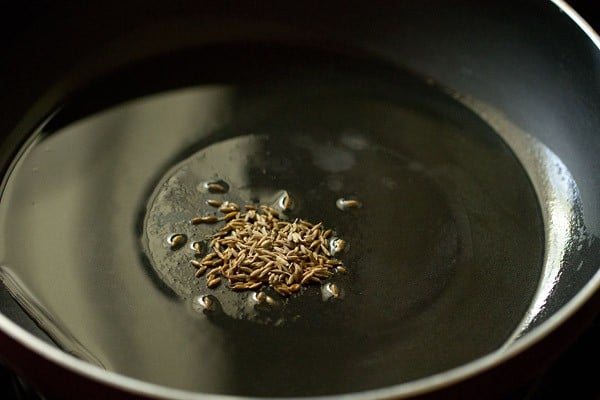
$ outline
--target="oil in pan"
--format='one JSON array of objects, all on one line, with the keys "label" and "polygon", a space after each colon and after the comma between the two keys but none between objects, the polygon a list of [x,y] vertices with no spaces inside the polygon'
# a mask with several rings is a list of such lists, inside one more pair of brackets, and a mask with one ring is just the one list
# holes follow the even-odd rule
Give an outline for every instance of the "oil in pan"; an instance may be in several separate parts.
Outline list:
[{"label": "oil in pan", "polygon": [[[136,92],[94,108],[69,104],[37,132],[6,179],[0,206],[0,221],[5,240],[1,249],[2,273],[17,298],[62,348],[113,371],[151,382],[193,391],[250,396],[303,396],[353,392],[409,381],[454,367],[501,347],[520,323],[536,291],[544,259],[544,226],[537,196],[527,173],[503,139],[485,122],[453,97],[409,73],[315,62],[275,70],[254,79],[201,82],[135,97]],[[226,222],[190,224],[194,217],[224,217],[213,205],[226,203],[273,207],[282,212],[281,221],[320,223],[342,242],[328,243],[327,252],[337,251],[343,270],[288,295],[266,285],[259,290],[232,291],[225,281],[211,286],[190,261],[210,253],[212,237]],[[282,193],[287,193],[294,206],[281,209]],[[79,107],[77,118],[66,118],[70,109]]]}]

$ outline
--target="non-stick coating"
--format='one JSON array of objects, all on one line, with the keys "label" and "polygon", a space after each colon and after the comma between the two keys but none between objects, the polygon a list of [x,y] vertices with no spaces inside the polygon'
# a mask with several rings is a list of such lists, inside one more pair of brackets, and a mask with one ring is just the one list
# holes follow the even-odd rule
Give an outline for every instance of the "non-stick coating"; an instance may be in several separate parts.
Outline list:
[{"label": "non-stick coating", "polygon": [[[107,1],[77,6],[44,5],[43,13],[30,15],[20,29],[9,36],[0,64],[2,80],[0,131],[4,132],[0,160],[4,169],[35,123],[65,98],[99,74],[151,54],[162,53],[174,47],[220,42],[294,42],[358,54],[408,68],[480,101],[501,112],[505,118],[549,147],[567,167],[578,187],[582,209],[580,218],[592,245],[600,232],[600,160],[599,115],[600,95],[600,54],[596,45],[568,16],[552,3],[539,1],[479,3],[464,1],[445,3],[433,1],[380,4],[329,3],[325,6],[264,4],[260,6],[241,4],[231,8],[221,3],[185,6],[128,4],[116,9]],[[494,366],[510,355],[523,351],[534,359],[540,355],[533,343],[550,332],[579,306],[598,287],[597,266],[597,246],[590,246],[579,252],[567,252],[554,281],[547,282],[549,298],[538,311],[536,322],[540,327],[525,336],[503,355],[497,354],[457,371],[428,380],[379,392],[379,396],[406,395],[439,388]],[[92,370],[51,350],[2,318],[2,357],[40,385],[58,392],[65,389],[63,376],[70,377],[78,390],[92,391],[88,397],[139,392],[185,397],[182,393],[167,392]],[[558,332],[569,339],[585,319],[580,315]],[[595,308],[585,307],[582,312],[595,312]],[[548,346],[545,353],[549,356],[554,352]]]}]

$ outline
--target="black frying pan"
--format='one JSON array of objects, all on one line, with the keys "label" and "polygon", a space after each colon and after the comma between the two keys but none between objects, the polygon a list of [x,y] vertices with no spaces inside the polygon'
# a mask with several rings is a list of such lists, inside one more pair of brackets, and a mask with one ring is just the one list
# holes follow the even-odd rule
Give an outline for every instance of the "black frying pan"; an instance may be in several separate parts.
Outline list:
[{"label": "black frying pan", "polygon": [[[18,213],[10,208],[2,224],[16,226],[5,239],[3,283],[46,331],[36,328],[6,297],[1,339],[3,359],[38,386],[61,395],[83,390],[87,396],[191,398],[192,391],[247,396],[288,396],[345,395],[357,397],[401,397],[479,393],[480,387],[500,391],[545,365],[597,310],[597,155],[597,39],[565,5],[542,2],[478,4],[467,2],[440,5],[434,2],[333,6],[236,5],[122,6],[118,13],[106,3],[82,6],[43,5],[44,13],[9,36],[2,64],[3,81],[2,160],[5,175],[19,173],[12,161],[30,136],[46,120],[41,136],[47,143],[80,121],[86,129],[71,135],[83,138],[99,126],[86,117],[132,98],[195,85],[234,85],[232,123],[198,136],[185,150],[163,151],[161,165],[144,164],[148,183],[141,186],[144,200],[155,198],[181,161],[194,164],[196,155],[231,151],[214,147],[251,130],[273,140],[246,143],[233,156],[246,152],[250,159],[298,145],[292,139],[299,135],[312,142],[349,127],[380,144],[400,151],[391,155],[380,150],[362,154],[355,172],[333,171],[332,176],[352,181],[356,193],[373,182],[373,171],[389,173],[385,165],[401,165],[390,176],[409,187],[399,202],[409,211],[380,213],[390,202],[381,189],[366,193],[360,232],[324,207],[304,207],[304,215],[333,222],[353,246],[347,260],[357,271],[344,282],[347,294],[342,305],[323,305],[316,290],[285,306],[288,313],[306,317],[280,327],[234,315],[226,305],[239,300],[226,291],[219,294],[224,312],[201,320],[199,327],[224,333],[232,366],[223,372],[235,385],[195,387],[173,377],[154,375],[162,367],[138,367],[145,355],[130,349],[129,363],[109,362],[88,346],[82,328],[102,319],[81,320],[60,312],[60,302],[44,301],[51,290],[69,292],[66,278],[55,272],[46,287],[31,285],[11,254],[28,254],[22,264],[36,266],[37,257],[58,262],[62,248],[17,240],[36,234],[38,227],[10,224]],[[97,237],[141,238],[139,273],[163,296],[186,303],[199,289],[164,271],[145,229],[152,223],[144,202],[138,202],[117,222],[97,225]],[[235,187],[265,186],[258,169],[273,171],[289,162],[293,167],[276,176],[277,185],[299,193],[307,192],[321,170],[293,169],[314,162],[311,146],[280,158],[270,158],[245,180],[231,180]],[[40,162],[47,176],[18,196],[61,193],[51,179],[64,161],[64,172],[73,171],[86,148],[100,152],[116,139],[127,141],[125,133],[79,146],[69,159],[25,158],[23,162]],[[449,126],[426,137],[395,132],[401,127],[388,121],[401,120],[409,130],[423,123],[417,114],[400,115],[381,103],[429,109]],[[86,196],[101,205],[116,197],[122,182],[110,173],[103,187],[89,189]],[[95,220],[75,211],[72,217],[60,216],[41,237],[50,237],[53,229],[92,225]],[[462,131],[479,132],[471,138],[477,151],[453,156]],[[128,296],[106,303],[109,314],[120,300],[141,307],[153,300],[124,291]],[[123,344],[150,343],[158,338],[132,335]],[[90,298],[103,292],[102,278],[87,287]],[[334,159],[342,147],[334,142],[320,159]],[[56,309],[63,323],[58,331],[48,323]],[[85,363],[43,341],[58,343]],[[139,166],[150,157],[128,155]],[[333,194],[317,198],[326,205],[336,199]],[[12,189],[7,183],[3,202],[10,202]],[[90,364],[99,364],[133,378],[109,372]],[[433,147],[441,149],[430,156],[420,150]],[[420,171],[414,159],[424,163],[427,173]],[[172,133],[171,142],[189,139]],[[367,224],[387,217],[389,224]],[[462,179],[461,171],[472,171],[470,179]],[[386,266],[366,272],[367,265]],[[494,223],[478,225],[478,217]],[[334,193],[335,182],[324,180]],[[61,384],[68,379],[76,389]]]}]

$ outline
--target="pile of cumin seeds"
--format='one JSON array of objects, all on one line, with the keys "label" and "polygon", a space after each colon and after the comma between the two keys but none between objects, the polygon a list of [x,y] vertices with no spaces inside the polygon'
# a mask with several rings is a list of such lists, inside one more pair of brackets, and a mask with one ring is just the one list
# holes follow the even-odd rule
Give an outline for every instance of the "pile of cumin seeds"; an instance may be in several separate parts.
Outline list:
[{"label": "pile of cumin seeds", "polygon": [[[243,210],[233,202],[220,202],[216,200],[207,200],[208,205],[216,207],[225,215],[221,217],[211,216],[196,217],[191,220],[192,224],[210,224],[222,221],[226,224],[214,233],[210,245],[210,252],[199,261],[192,258],[189,262],[197,268],[196,277],[206,274],[207,287],[215,288],[225,279],[231,289],[236,291],[251,290],[259,290],[264,287],[271,287],[281,296],[289,296],[299,291],[305,285],[319,283],[329,278],[336,272],[346,272],[341,260],[334,258],[330,251],[328,239],[332,236],[332,229],[324,229],[322,223],[313,224],[301,219],[290,221],[281,219],[278,211],[266,205],[244,205]],[[336,239],[337,245],[343,245],[342,239]]]}]

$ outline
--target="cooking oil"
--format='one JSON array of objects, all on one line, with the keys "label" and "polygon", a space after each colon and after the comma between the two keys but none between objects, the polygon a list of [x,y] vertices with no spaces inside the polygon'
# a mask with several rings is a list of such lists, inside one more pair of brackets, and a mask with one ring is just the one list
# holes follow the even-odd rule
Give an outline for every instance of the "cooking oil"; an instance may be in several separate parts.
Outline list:
[{"label": "cooking oil", "polygon": [[[67,102],[54,120],[41,125],[6,176],[0,201],[1,259],[3,281],[28,312],[63,349],[111,371],[158,384],[199,392],[251,396],[303,396],[354,392],[413,380],[463,364],[501,347],[519,325],[536,292],[544,261],[544,226],[539,200],[528,174],[511,149],[490,125],[447,92],[412,74],[397,70],[387,74],[360,68],[305,63],[267,77],[239,81],[201,82],[117,102],[76,118],[58,121],[72,106]],[[189,220],[200,215],[219,215],[214,205],[228,201],[243,204],[273,204],[289,217],[322,223],[336,232],[331,249],[344,260],[344,272],[285,299],[274,293],[231,292],[223,283],[210,290],[189,262],[195,253],[206,252],[218,223],[192,225]]]}]

